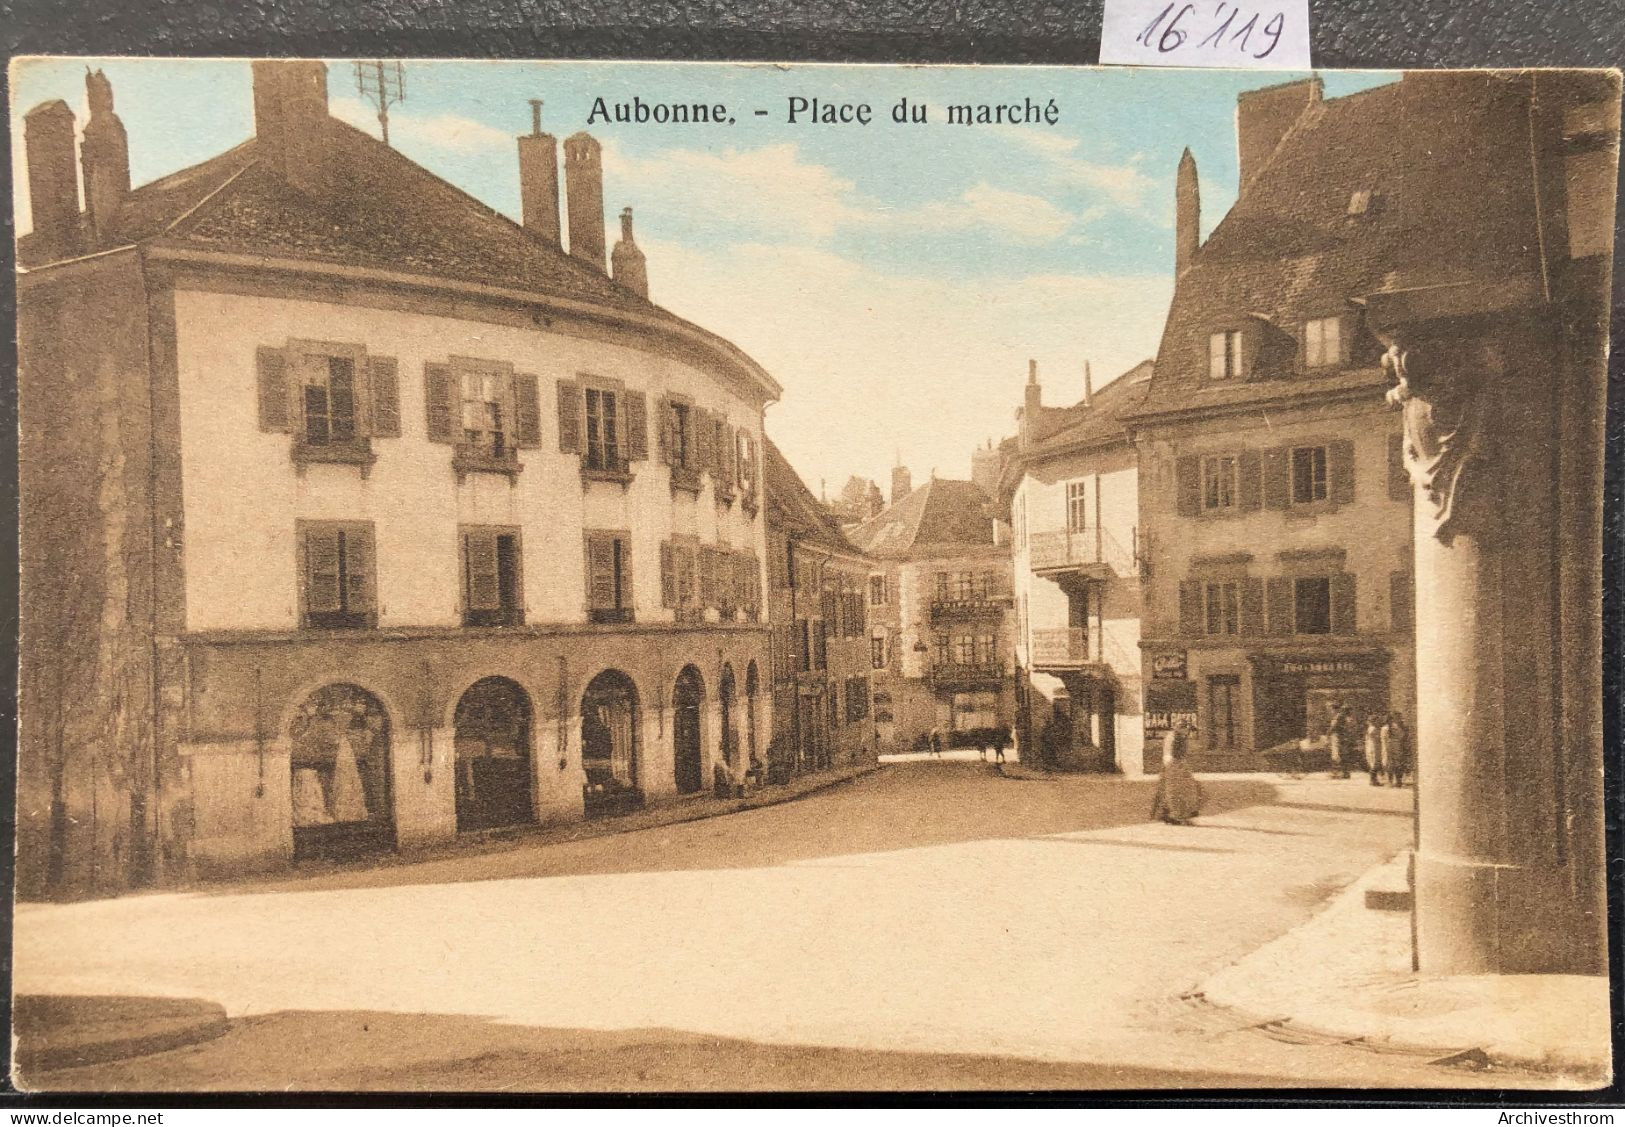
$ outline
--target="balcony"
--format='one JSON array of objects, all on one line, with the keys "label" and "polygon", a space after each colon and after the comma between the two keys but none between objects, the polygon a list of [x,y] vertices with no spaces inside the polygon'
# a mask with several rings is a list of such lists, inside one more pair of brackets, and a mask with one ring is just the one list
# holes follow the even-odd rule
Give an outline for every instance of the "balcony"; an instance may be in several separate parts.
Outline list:
[{"label": "balcony", "polygon": [[964,690],[998,690],[1006,676],[1003,661],[973,663],[945,663],[933,665],[930,675],[934,688]]},{"label": "balcony", "polygon": [[1014,600],[1008,590],[992,588],[975,592],[939,592],[930,605],[930,618],[933,623],[941,621],[996,618],[1002,615]]},{"label": "balcony", "polygon": [[1082,529],[1031,533],[1028,538],[1029,569],[1036,574],[1074,573],[1101,580],[1131,576],[1137,572],[1134,552],[1120,543],[1111,532],[1099,527],[1087,527]]}]

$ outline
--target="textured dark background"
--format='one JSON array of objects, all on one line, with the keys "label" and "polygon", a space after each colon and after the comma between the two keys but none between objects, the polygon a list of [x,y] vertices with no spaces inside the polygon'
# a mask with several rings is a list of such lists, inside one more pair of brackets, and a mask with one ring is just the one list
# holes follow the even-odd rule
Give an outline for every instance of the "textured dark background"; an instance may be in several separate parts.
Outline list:
[{"label": "textured dark background", "polygon": [[[809,4],[788,0],[531,2],[519,0],[362,0],[338,5],[315,0],[245,3],[228,0],[16,0],[0,6],[7,53],[268,54],[560,57],[1092,63],[1097,60],[1101,0],[1069,4],[1046,0],[855,0]],[[1312,3],[1313,62],[1324,67],[1407,67],[1625,64],[1625,0],[1318,0]]]}]

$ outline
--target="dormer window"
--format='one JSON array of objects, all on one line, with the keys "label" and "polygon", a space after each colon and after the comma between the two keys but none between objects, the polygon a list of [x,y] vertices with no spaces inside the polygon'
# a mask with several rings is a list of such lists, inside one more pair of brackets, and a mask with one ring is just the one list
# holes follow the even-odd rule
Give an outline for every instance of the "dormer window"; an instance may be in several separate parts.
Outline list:
[{"label": "dormer window", "polygon": [[1333,366],[1342,362],[1341,317],[1328,317],[1306,321],[1304,325],[1304,349],[1305,367],[1312,368]]},{"label": "dormer window", "polygon": [[1210,337],[1209,378],[1213,380],[1239,379],[1245,374],[1242,348],[1243,340],[1243,331],[1234,329],[1213,333]]}]

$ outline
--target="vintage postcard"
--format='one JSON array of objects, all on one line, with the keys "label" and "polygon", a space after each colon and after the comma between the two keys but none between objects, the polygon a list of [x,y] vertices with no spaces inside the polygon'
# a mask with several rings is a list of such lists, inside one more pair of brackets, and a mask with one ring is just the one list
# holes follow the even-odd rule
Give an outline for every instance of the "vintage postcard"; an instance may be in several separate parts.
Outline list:
[{"label": "vintage postcard", "polygon": [[1622,88],[1618,71],[1278,72],[1117,68],[26,58],[11,67],[17,229],[22,593],[13,1067],[23,1088],[77,1091],[302,1090],[567,1092],[880,1089],[1593,1088],[1609,1083],[1600,610],[1605,364]]}]

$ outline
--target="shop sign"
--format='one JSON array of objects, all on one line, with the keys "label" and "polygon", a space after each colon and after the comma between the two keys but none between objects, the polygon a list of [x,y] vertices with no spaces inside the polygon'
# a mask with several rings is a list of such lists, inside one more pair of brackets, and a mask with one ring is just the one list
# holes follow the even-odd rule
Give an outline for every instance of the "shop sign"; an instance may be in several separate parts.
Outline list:
[{"label": "shop sign", "polygon": [[1197,722],[1196,685],[1193,681],[1152,680],[1145,685],[1144,732],[1147,739],[1159,738],[1174,726],[1193,730]]},{"label": "shop sign", "polygon": [[1187,651],[1176,651],[1154,654],[1151,659],[1153,679],[1183,681],[1187,679]]}]

